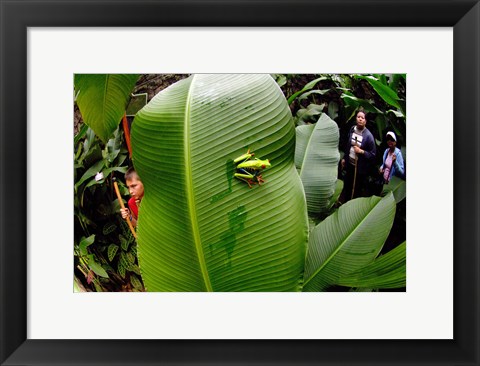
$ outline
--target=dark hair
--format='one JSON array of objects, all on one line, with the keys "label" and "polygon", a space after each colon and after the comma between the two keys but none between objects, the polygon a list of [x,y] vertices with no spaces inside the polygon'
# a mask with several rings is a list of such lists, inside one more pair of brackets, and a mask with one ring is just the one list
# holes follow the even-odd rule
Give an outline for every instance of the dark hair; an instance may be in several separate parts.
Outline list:
[{"label": "dark hair", "polygon": [[358,109],[355,115],[359,115],[357,114],[360,113],[360,112],[364,114],[365,119],[367,119],[367,113],[362,107]]},{"label": "dark hair", "polygon": [[134,167],[129,167],[125,174],[125,180],[129,180],[133,178],[136,178],[140,180],[140,179]]}]

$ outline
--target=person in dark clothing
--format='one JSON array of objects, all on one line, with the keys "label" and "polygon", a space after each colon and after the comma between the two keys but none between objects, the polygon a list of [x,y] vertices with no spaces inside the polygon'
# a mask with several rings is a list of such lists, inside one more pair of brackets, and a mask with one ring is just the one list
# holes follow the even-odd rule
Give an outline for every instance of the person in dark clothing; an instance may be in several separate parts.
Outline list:
[{"label": "person in dark clothing", "polygon": [[340,201],[344,203],[354,198],[367,196],[367,182],[368,174],[372,166],[375,162],[376,148],[375,140],[372,134],[366,127],[367,120],[365,112],[361,110],[356,114],[356,125],[351,128],[348,135],[347,141],[344,148],[344,157],[341,161],[341,168],[345,170],[344,187]]}]

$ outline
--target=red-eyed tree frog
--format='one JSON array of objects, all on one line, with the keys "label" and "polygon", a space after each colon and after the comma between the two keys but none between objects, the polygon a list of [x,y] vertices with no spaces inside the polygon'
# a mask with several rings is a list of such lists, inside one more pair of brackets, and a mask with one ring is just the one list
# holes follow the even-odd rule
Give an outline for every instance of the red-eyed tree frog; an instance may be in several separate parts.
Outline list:
[{"label": "red-eyed tree frog", "polygon": [[252,185],[258,184],[260,185],[264,183],[262,176],[263,170],[272,166],[268,159],[264,160],[253,158],[254,154],[253,152],[251,153],[248,149],[247,153],[242,155],[235,159],[234,158],[234,163],[238,163],[236,167],[236,173],[233,175],[237,178],[244,181],[252,188]]}]

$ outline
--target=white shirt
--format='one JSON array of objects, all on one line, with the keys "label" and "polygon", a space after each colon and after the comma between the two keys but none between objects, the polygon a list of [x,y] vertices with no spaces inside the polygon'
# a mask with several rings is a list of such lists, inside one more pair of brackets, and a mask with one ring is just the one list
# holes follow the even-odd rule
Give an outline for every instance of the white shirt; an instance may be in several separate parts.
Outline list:
[{"label": "white shirt", "polygon": [[355,126],[351,136],[351,146],[349,154],[350,163],[355,165],[355,162],[356,154],[354,150],[354,146],[356,146],[360,147],[362,143],[363,138],[363,134],[362,136],[364,130],[359,130],[358,131],[357,126]]}]

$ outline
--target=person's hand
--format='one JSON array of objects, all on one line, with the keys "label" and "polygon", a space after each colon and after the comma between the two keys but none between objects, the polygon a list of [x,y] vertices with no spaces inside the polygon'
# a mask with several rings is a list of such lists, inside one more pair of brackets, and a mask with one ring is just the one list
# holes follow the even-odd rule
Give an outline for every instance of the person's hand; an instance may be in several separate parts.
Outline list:
[{"label": "person's hand", "polygon": [[345,159],[342,159],[341,162],[341,169],[343,170],[345,166]]},{"label": "person's hand", "polygon": [[393,154],[392,157],[392,165],[396,160],[396,154]]},{"label": "person's hand", "polygon": [[356,154],[361,154],[363,151],[360,147],[356,146],[354,146],[354,150]]},{"label": "person's hand", "polygon": [[385,170],[380,167],[379,169],[379,173],[383,173],[384,171]]},{"label": "person's hand", "polygon": [[120,212],[123,219],[125,220],[130,216],[130,212],[128,208],[123,208],[125,209],[120,209]]}]

